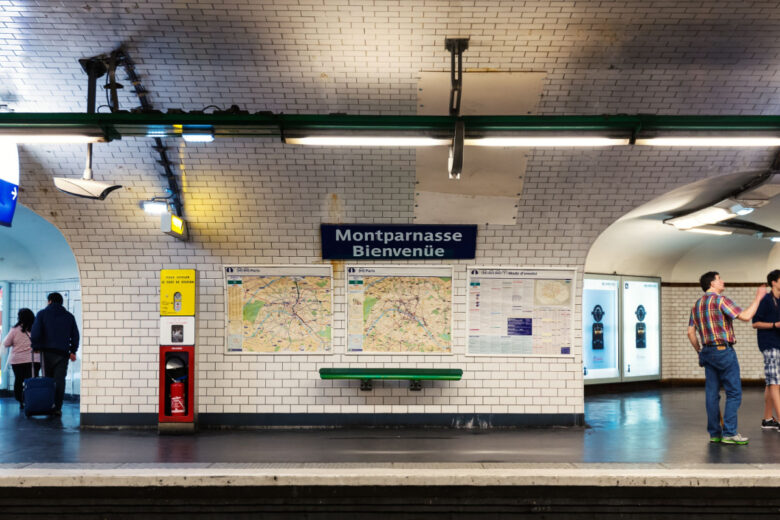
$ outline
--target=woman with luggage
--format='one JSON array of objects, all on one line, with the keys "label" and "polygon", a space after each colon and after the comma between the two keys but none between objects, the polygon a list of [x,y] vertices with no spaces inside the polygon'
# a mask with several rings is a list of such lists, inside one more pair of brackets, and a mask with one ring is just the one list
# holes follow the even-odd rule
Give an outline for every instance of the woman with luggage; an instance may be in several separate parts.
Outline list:
[{"label": "woman with luggage", "polygon": [[2,344],[6,347],[11,347],[10,362],[15,376],[14,389],[14,397],[19,403],[20,409],[24,409],[23,386],[23,381],[28,378],[33,377],[33,368],[36,378],[40,370],[40,354],[36,353],[33,361],[31,346],[30,334],[35,317],[34,313],[29,308],[21,308],[18,313],[18,321],[10,331]]}]

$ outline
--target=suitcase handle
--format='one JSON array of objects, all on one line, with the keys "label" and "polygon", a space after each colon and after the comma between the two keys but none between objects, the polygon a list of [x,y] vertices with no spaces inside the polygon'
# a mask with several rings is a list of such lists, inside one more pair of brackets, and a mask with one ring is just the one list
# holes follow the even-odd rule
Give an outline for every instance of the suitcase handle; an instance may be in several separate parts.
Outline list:
[{"label": "suitcase handle", "polygon": [[[31,378],[35,378],[34,359],[34,355],[36,351],[34,351],[31,347]],[[43,352],[39,351],[38,350],[41,363],[42,367],[41,365],[42,372],[45,376],[44,360]]]}]

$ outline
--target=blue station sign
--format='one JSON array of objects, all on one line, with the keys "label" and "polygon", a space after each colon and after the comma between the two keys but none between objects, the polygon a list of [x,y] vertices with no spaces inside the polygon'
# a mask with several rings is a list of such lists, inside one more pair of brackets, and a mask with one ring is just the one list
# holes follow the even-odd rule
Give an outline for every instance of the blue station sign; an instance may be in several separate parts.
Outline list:
[{"label": "blue station sign", "polygon": [[373,224],[321,224],[322,258],[332,260],[430,260],[453,259],[475,259],[477,229],[477,225],[395,225]]},{"label": "blue station sign", "polygon": [[19,193],[19,167],[18,152],[16,144],[12,143],[0,143],[0,225],[10,227],[12,222]]}]

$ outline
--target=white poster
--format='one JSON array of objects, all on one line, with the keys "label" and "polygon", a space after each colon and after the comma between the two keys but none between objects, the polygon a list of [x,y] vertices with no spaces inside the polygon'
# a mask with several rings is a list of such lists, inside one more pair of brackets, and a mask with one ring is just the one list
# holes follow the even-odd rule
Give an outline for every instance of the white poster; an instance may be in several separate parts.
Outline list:
[{"label": "white poster", "polygon": [[450,354],[452,349],[452,266],[374,266],[366,267],[353,265],[346,267],[347,295],[347,351],[355,353],[411,353]]},{"label": "white poster", "polygon": [[291,354],[332,353],[332,269],[330,265],[291,265],[287,266],[225,266],[227,326],[227,353],[268,353]]},{"label": "white poster", "polygon": [[573,269],[548,269],[468,267],[468,354],[479,355],[572,356],[572,350],[575,273]]},{"label": "white poster", "polygon": [[583,357],[583,371],[585,380],[604,379],[618,379],[620,375],[618,363],[619,328],[619,313],[618,298],[620,282],[619,278],[611,278],[589,277],[586,273],[583,284],[582,323]]},{"label": "white poster", "polygon": [[645,378],[660,376],[660,279],[633,280],[624,278],[622,283],[623,319],[623,378],[627,379],[640,377]]}]

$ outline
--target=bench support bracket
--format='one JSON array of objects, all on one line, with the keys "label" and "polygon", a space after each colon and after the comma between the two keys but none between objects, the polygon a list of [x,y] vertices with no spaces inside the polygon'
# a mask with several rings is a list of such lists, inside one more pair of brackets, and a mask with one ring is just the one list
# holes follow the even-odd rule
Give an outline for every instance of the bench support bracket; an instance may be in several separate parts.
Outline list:
[{"label": "bench support bracket", "polygon": [[372,384],[372,380],[370,379],[361,379],[360,382],[360,390],[363,391],[370,391],[373,389]]},{"label": "bench support bracket", "polygon": [[410,391],[421,391],[422,389],[422,384],[421,380],[410,380],[410,385],[409,387]]}]

